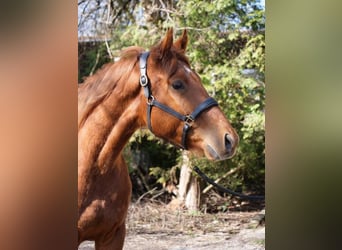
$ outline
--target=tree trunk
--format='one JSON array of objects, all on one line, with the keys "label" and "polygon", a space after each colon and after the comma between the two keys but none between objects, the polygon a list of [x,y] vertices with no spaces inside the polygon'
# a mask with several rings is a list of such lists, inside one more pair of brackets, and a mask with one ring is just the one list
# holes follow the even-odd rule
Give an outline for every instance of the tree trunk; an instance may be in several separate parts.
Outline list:
[{"label": "tree trunk", "polygon": [[199,183],[197,177],[192,175],[191,168],[191,164],[189,159],[188,152],[184,151],[182,157],[183,159],[181,169],[179,185],[179,190],[177,198],[178,202],[179,205],[184,206],[189,210],[192,211],[197,211],[199,210],[200,200],[200,190]]}]

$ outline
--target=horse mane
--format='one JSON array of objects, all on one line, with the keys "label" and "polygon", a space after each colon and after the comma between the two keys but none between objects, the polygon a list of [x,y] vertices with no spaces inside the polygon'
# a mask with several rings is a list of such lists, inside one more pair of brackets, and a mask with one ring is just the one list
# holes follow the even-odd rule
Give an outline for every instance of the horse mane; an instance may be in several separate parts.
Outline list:
[{"label": "horse mane", "polygon": [[[138,62],[139,56],[144,50],[143,48],[134,46],[124,49],[121,53],[120,60],[114,63],[113,62],[105,64],[93,75],[86,77],[83,84],[79,84],[78,93],[78,128],[80,128],[95,108],[101,103],[108,98],[116,87],[119,81],[125,81],[129,76]],[[161,54],[159,45],[158,45],[151,48],[150,52],[150,56],[156,59],[160,59],[156,66],[166,71],[166,74],[171,75],[178,69],[177,61],[181,61],[189,66],[189,62],[188,59],[183,52],[173,47],[171,49],[167,55],[162,56]]]},{"label": "horse mane", "polygon": [[119,81],[127,79],[129,75],[133,70],[138,60],[139,55],[145,50],[139,47],[133,46],[135,47],[130,47],[122,51],[120,56],[120,60],[114,63],[112,62],[106,64],[93,75],[87,77],[82,84],[79,84],[78,93],[78,127],[80,128],[83,124],[87,118],[97,106],[110,96],[113,91],[117,85]]}]

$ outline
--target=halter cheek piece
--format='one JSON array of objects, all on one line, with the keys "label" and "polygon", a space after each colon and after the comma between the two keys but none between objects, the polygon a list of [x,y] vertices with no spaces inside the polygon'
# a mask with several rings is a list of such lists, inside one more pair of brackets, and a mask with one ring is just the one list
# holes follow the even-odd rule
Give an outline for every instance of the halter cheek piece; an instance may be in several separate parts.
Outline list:
[{"label": "halter cheek piece", "polygon": [[183,130],[182,135],[181,146],[183,149],[187,149],[186,142],[187,134],[193,123],[198,116],[204,111],[214,106],[219,106],[216,100],[210,97],[205,100],[197,106],[191,114],[183,115],[169,107],[157,101],[154,97],[151,92],[150,85],[147,75],[147,59],[150,53],[151,52],[145,52],[140,55],[140,84],[144,90],[144,94],[147,100],[147,117],[148,127],[151,132],[153,132],[151,124],[151,111],[154,106],[166,112],[180,120],[184,122]]}]

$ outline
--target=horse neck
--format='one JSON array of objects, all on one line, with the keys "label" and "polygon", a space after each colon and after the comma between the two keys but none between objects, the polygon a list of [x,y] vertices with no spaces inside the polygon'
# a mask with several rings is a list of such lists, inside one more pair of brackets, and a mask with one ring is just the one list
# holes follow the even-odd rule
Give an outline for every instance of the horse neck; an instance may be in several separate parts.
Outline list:
[{"label": "horse neck", "polygon": [[84,145],[83,139],[86,143],[88,150],[84,155],[84,164],[89,165],[88,167],[92,167],[95,164],[102,172],[112,168],[115,161],[121,152],[131,136],[139,127],[143,126],[144,122],[142,117],[144,104],[141,95],[141,89],[139,83],[137,74],[132,73],[123,83],[121,80],[113,90],[110,96],[98,105],[89,116],[83,126],[79,131],[79,145]]}]

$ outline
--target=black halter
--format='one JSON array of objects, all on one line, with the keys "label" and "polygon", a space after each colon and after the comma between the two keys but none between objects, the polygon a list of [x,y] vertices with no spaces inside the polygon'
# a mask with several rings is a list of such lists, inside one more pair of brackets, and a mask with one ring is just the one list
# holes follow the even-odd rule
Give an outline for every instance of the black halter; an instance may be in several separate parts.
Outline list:
[{"label": "black halter", "polygon": [[182,138],[181,145],[180,145],[183,149],[187,149],[186,140],[187,134],[193,123],[198,116],[205,110],[214,106],[219,106],[216,100],[210,97],[205,100],[197,106],[191,114],[183,115],[169,107],[157,101],[154,97],[151,92],[147,75],[147,59],[150,53],[151,52],[145,52],[140,55],[140,84],[144,90],[144,94],[147,99],[147,116],[148,128],[152,133],[151,119],[151,115],[152,107],[154,106],[166,112],[184,122]]}]

